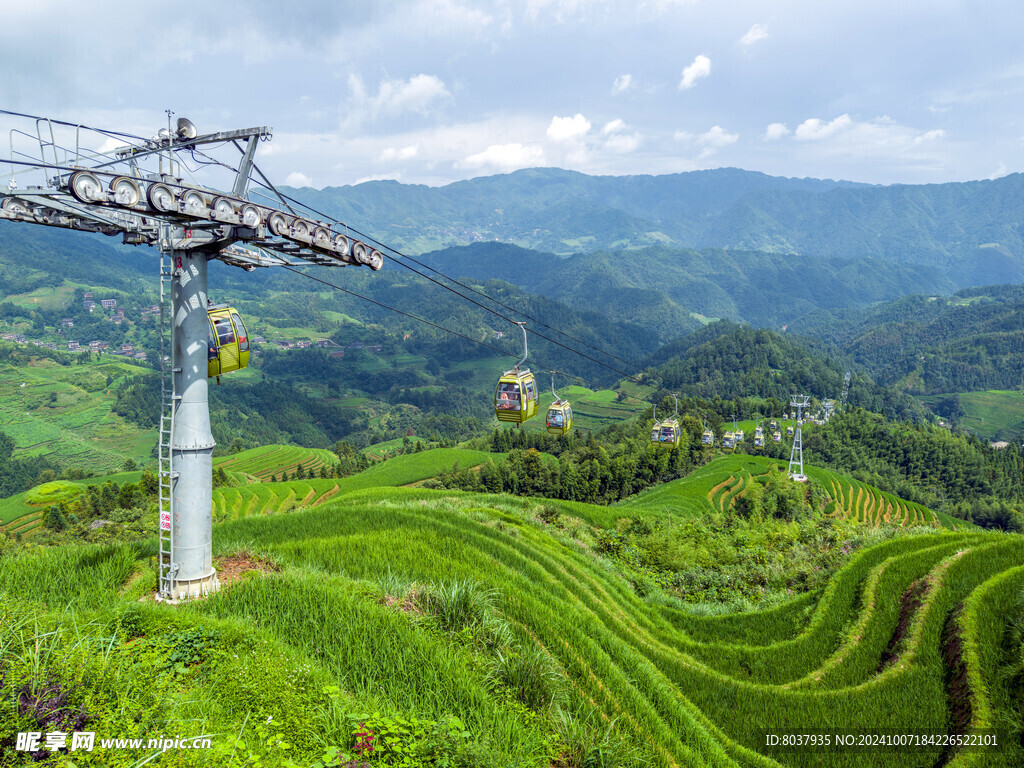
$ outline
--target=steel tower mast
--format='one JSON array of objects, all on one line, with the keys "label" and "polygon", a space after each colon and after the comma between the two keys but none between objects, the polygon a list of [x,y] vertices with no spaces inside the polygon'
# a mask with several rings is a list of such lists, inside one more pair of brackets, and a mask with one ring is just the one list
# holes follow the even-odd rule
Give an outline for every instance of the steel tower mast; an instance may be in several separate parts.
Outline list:
[{"label": "steel tower mast", "polygon": [[[251,271],[259,267],[364,265],[378,271],[383,265],[383,255],[369,245],[351,238],[346,226],[314,220],[296,212],[281,195],[255,201],[249,191],[253,170],[266,182],[266,190],[277,193],[254,164],[257,145],[272,136],[268,127],[200,134],[184,117],[172,122],[150,139],[0,110],[0,120],[10,120],[10,156],[0,162],[11,166],[7,190],[0,189],[0,219],[121,236],[125,244],[157,246],[161,254],[161,302],[170,283],[170,371],[165,370],[158,445],[160,564],[159,598],[172,601],[202,596],[220,588],[212,562],[212,455],[215,444],[210,428],[207,370],[207,341],[211,332],[208,316],[208,263],[213,259]],[[183,158],[199,159],[200,165],[218,170],[229,193],[195,182]],[[200,146],[235,147],[237,167],[208,156]],[[29,178],[33,182],[21,187],[18,178]]]},{"label": "steel tower mast", "polygon": [[809,396],[793,396],[790,404],[791,408],[795,408],[797,413],[797,420],[795,433],[788,470],[791,479],[800,482],[806,482],[807,478],[804,472],[802,448],[802,415],[803,409],[809,407]]}]

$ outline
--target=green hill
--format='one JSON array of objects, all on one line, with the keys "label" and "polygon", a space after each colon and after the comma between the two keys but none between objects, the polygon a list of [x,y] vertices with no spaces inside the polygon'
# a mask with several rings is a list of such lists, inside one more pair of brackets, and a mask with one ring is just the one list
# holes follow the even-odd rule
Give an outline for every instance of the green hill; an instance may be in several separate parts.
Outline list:
[{"label": "green hill", "polygon": [[[616,571],[536,518],[538,506],[522,500],[474,494],[374,487],[295,514],[251,517],[216,526],[217,557],[226,581],[220,595],[176,608],[139,600],[151,586],[153,545],[25,550],[0,560],[1,647],[4,702],[17,702],[22,685],[65,697],[67,712],[81,713],[99,738],[148,733],[211,734],[211,748],[193,757],[192,765],[311,765],[332,746],[355,758],[365,751],[367,731],[374,737],[371,764],[386,764],[389,756],[417,754],[422,765],[440,765],[442,757],[466,766],[762,766],[911,767],[936,764],[944,748],[930,744],[908,749],[782,749],[766,745],[765,733],[800,733],[810,728],[844,736],[880,731],[950,736],[996,729],[1020,704],[1001,648],[1024,583],[1024,540],[1017,536],[949,532],[899,537],[856,552],[823,589],[766,611],[708,617],[643,599]],[[999,749],[953,751],[948,766],[1020,766],[1022,747],[1007,739]],[[155,750],[103,750],[74,756],[78,766],[146,760]],[[12,731],[39,730],[44,704],[5,707]],[[2,759],[27,759],[0,741]],[[181,752],[171,752],[167,764],[184,764]]]}]

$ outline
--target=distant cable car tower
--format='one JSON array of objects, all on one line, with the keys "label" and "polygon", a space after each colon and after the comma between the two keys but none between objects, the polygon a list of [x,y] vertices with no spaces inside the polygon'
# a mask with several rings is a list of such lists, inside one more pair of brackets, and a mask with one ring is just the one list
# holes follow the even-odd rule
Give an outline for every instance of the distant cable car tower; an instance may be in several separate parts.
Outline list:
[{"label": "distant cable car tower", "polygon": [[[254,163],[257,144],[271,138],[271,129],[264,127],[199,134],[192,122],[167,111],[168,126],[151,139],[1,110],[0,119],[10,119],[10,157],[0,160],[12,169],[6,190],[0,189],[0,218],[120,236],[125,244],[158,246],[161,254],[160,285],[162,329],[165,292],[171,294],[170,369],[165,369],[159,439],[160,578],[158,596],[171,602],[217,592],[219,585],[212,563],[212,453],[215,445],[210,429],[208,398],[210,319],[207,283],[208,261],[216,260],[251,271],[258,267],[365,265],[376,271],[383,267],[383,255],[372,247],[352,238],[346,227],[305,217],[278,193]],[[242,155],[232,164],[216,159],[199,148],[209,145],[232,146]],[[218,180],[229,192],[197,183],[187,162],[189,158]],[[254,171],[262,181],[266,193],[250,191]],[[32,180],[27,186],[19,186],[18,176]]]},{"label": "distant cable car tower", "polygon": [[788,470],[791,479],[800,482],[806,482],[807,478],[804,472],[802,448],[802,411],[809,406],[809,397],[800,395],[793,398],[790,404],[791,408],[796,409],[797,417],[795,433]]}]

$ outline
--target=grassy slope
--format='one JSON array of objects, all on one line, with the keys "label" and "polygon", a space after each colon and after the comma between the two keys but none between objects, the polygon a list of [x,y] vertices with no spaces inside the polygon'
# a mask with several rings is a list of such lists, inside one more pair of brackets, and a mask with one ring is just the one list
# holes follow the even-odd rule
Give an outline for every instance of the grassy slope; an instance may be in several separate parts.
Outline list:
[{"label": "grassy slope", "polygon": [[[989,390],[960,393],[959,397],[964,411],[960,424],[987,439],[1015,441],[1024,435],[1024,391]],[[931,406],[950,395],[938,395],[918,398]]]},{"label": "grassy slope", "polygon": [[[258,483],[236,487],[215,489],[213,495],[215,520],[221,521],[239,517],[285,511],[299,507],[315,505],[349,492],[370,488],[410,485],[449,470],[456,464],[463,468],[474,467],[489,461],[500,461],[506,455],[456,448],[440,448],[422,452],[401,455],[375,465],[361,473],[340,479],[311,479],[298,481]],[[249,458],[271,457],[277,454],[269,451]]]},{"label": "grassy slope", "polygon": [[[763,732],[794,732],[817,724],[844,732],[878,728],[945,734],[950,715],[941,633],[951,610],[1001,573],[999,597],[1023,586],[1019,565],[1024,555],[1024,537],[944,532],[894,539],[856,554],[814,602],[800,601],[765,612],[718,618],[687,617],[639,598],[621,576],[532,518],[538,507],[527,500],[407,488],[356,491],[319,508],[288,515],[246,518],[215,527],[216,549],[225,554],[243,542],[279,562],[283,572],[246,578],[209,600],[187,607],[138,606],[136,593],[116,594],[131,572],[125,551],[74,548],[23,555],[0,566],[0,591],[113,615],[135,605],[137,632],[155,634],[160,623],[232,629],[234,646],[251,647],[248,637],[263,638],[313,680],[298,687],[311,692],[327,681],[342,682],[355,707],[411,712],[428,718],[458,715],[475,738],[490,743],[502,765],[549,766],[529,717],[488,690],[485,665],[464,645],[389,605],[366,583],[398,577],[423,584],[467,577],[497,591],[499,611],[520,637],[551,655],[566,680],[565,707],[578,714],[597,712],[638,749],[636,766],[812,766],[909,768],[936,763],[941,749],[766,752]],[[234,660],[229,653],[216,657],[215,675],[185,677],[148,716],[150,730],[172,732],[185,721],[191,729],[254,736],[242,726],[241,700],[256,719],[304,717],[291,739],[307,764],[316,748],[309,734],[336,735],[319,706],[275,692],[250,690],[258,685],[245,658]],[[1007,622],[1009,606],[991,590],[978,592],[987,624],[962,626],[976,684],[964,692],[981,714],[985,703],[1001,704],[998,662],[985,651]],[[899,650],[900,662],[887,665],[883,658],[899,617],[899,596],[922,575],[929,582]],[[987,753],[993,766],[1021,765],[1020,748]],[[279,679],[257,646],[262,675]],[[953,757],[952,768],[966,766],[967,754]],[[152,553],[139,552],[137,569]]]}]

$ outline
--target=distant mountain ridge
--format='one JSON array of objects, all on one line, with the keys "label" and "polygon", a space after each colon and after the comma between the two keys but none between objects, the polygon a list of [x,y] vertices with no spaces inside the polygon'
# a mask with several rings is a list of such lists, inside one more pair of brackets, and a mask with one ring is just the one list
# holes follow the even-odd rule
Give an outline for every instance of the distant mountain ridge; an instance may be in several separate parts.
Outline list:
[{"label": "distant mountain ridge", "polygon": [[500,241],[561,255],[602,250],[618,251],[661,245],[677,248],[714,248],[844,259],[871,258],[937,268],[957,287],[1024,280],[1024,243],[1020,213],[1024,208],[1024,176],[1017,174],[991,180],[939,184],[876,186],[842,181],[786,178],[729,168],[656,176],[594,176],[553,168],[536,168],[462,181],[436,188],[382,180],[350,186],[292,191],[295,196],[401,250],[417,253],[484,240]]}]

